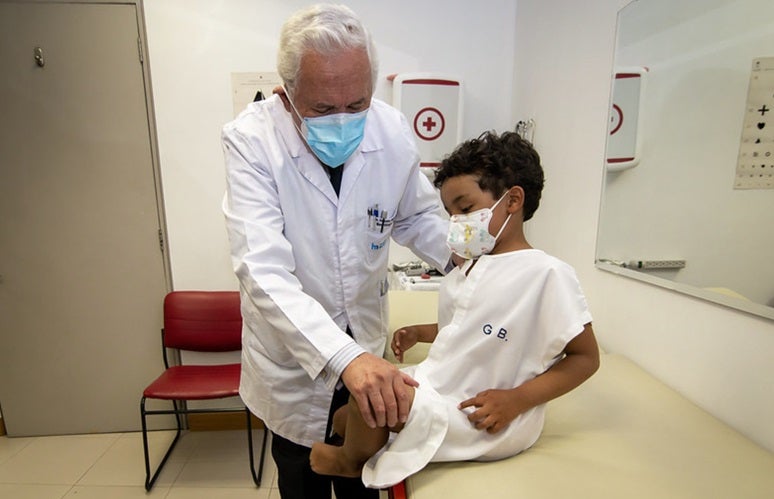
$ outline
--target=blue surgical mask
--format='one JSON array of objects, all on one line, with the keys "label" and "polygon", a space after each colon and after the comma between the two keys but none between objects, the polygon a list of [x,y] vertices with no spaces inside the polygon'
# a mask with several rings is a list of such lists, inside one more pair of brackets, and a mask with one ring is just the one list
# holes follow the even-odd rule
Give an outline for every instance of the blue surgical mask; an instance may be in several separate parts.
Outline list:
[{"label": "blue surgical mask", "polygon": [[358,113],[341,113],[316,117],[301,117],[286,90],[286,94],[293,110],[302,121],[299,132],[314,153],[321,162],[330,167],[337,167],[343,164],[352,154],[363,139],[365,125],[368,109]]}]

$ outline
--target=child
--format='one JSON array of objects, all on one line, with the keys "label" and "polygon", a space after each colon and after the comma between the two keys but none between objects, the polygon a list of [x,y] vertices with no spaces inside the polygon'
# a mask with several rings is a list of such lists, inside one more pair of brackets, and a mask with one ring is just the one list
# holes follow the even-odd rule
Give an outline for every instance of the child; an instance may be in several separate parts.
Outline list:
[{"label": "child", "polygon": [[[572,267],[530,246],[523,233],[523,222],[530,219],[538,206],[544,181],[538,154],[527,141],[511,131],[499,135],[489,132],[460,145],[440,166],[434,182],[451,217],[447,243],[456,254],[468,259],[443,279],[439,295],[438,324],[409,326],[395,332],[391,346],[397,358],[418,342],[433,342],[425,361],[405,369],[420,385],[409,389],[411,408],[407,422],[391,429],[367,427],[353,398],[346,413],[346,426],[342,425],[343,413],[337,414],[335,428],[345,438],[341,447],[315,442],[310,457],[312,467],[318,474],[361,476],[366,486],[380,488],[391,486],[423,468],[429,461],[494,460],[512,456],[532,446],[543,430],[545,403],[576,388],[598,369],[599,355],[586,302]],[[388,444],[389,431],[397,432]]]}]

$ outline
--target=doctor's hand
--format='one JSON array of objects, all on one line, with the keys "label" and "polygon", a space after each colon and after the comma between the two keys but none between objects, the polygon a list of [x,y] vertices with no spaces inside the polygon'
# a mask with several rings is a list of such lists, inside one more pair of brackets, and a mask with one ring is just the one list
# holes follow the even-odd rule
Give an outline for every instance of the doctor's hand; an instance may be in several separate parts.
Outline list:
[{"label": "doctor's hand", "polygon": [[398,370],[396,366],[381,358],[365,352],[353,360],[344,370],[341,378],[356,401],[364,420],[369,427],[392,427],[399,423],[404,423],[407,419],[409,411],[409,395],[405,385],[417,387],[418,383],[411,377]]},{"label": "doctor's hand", "polygon": [[471,406],[477,408],[468,415],[468,419],[477,429],[484,430],[491,434],[497,433],[505,428],[520,414],[526,410],[520,402],[520,398],[516,395],[515,390],[490,389],[479,393],[474,397],[464,401],[457,407],[462,410]]}]

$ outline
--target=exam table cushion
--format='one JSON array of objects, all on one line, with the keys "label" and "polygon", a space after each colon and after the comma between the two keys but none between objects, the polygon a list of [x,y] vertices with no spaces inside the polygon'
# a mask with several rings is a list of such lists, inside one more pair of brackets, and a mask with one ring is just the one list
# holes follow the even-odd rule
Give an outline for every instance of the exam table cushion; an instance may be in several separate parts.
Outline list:
[{"label": "exam table cushion", "polygon": [[572,392],[549,403],[543,434],[533,447],[519,455],[494,463],[433,463],[406,481],[408,499],[443,499],[485,497],[489,499],[578,497],[583,498],[646,498],[669,497],[694,498],[753,498],[774,497],[774,455],[724,424],[645,372],[632,362],[619,355],[607,354],[602,356],[600,370],[588,381]]}]

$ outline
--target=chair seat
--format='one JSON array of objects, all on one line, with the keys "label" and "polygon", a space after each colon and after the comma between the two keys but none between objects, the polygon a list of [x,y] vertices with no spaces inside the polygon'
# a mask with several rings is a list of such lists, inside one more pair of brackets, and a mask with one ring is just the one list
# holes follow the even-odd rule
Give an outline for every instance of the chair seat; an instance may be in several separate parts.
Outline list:
[{"label": "chair seat", "polygon": [[170,400],[200,400],[233,397],[238,395],[240,375],[240,363],[220,365],[183,365],[170,367],[143,391],[143,396],[148,398]]}]

